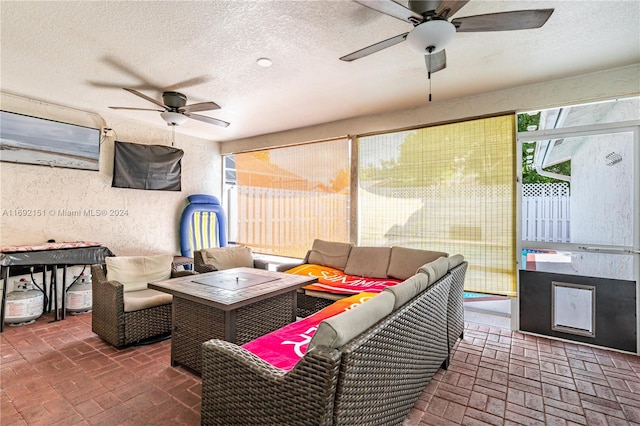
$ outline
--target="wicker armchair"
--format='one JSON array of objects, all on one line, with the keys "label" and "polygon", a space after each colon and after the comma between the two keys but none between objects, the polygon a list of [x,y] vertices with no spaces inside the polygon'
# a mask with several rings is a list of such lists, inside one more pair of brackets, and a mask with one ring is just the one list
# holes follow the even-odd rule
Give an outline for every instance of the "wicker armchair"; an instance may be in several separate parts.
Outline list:
[{"label": "wicker armchair", "polygon": [[[232,257],[226,262],[221,262],[227,264],[225,265],[220,264],[216,265],[209,264],[205,261],[201,250],[193,251],[193,260],[194,270],[199,273],[205,273],[242,266],[260,269],[268,269],[268,261],[253,258],[250,262],[242,264],[238,261],[238,257]],[[230,253],[236,250],[244,248],[239,246],[237,247],[231,247],[217,248],[213,249],[222,252],[226,251]],[[246,249],[250,252],[250,249]]]},{"label": "wicker armchair", "polygon": [[[148,308],[128,312],[124,311],[124,297],[123,284],[117,281],[108,281],[106,277],[106,265],[92,265],[91,269],[92,275],[92,331],[105,341],[118,348],[152,339],[170,336],[172,323],[172,304],[168,303]],[[191,271],[181,271],[171,270],[171,278],[195,273]]]}]

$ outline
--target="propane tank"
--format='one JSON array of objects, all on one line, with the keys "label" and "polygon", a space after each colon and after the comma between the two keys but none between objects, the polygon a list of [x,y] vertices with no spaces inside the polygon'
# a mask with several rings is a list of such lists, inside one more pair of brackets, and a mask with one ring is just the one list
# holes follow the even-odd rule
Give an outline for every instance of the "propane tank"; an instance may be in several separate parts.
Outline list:
[{"label": "propane tank", "polygon": [[90,312],[92,308],[92,280],[91,275],[85,275],[82,273],[67,290],[66,310],[72,314],[77,314]]},{"label": "propane tank", "polygon": [[36,319],[42,315],[44,307],[44,294],[39,290],[34,289],[32,285],[23,278],[21,280],[14,283],[14,291],[8,294],[6,298],[6,309],[5,322],[13,326],[24,325],[33,323]]}]

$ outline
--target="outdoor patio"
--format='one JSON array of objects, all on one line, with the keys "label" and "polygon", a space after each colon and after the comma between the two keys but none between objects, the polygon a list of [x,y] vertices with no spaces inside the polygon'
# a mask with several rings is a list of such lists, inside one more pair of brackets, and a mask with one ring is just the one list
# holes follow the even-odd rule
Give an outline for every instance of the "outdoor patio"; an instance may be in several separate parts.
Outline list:
[{"label": "outdoor patio", "polygon": [[[626,425],[640,423],[640,357],[525,335],[502,328],[467,322],[464,340],[458,343],[449,370],[438,372],[405,421],[405,425],[440,425],[463,424],[484,425],[523,424],[532,425],[607,424]],[[19,327],[7,327],[0,337],[2,362],[0,376],[2,425],[46,425],[58,424],[131,425],[200,425],[200,378],[182,369],[170,367],[170,341],[118,350],[106,344],[91,332],[91,314],[66,317],[65,321],[51,322],[51,316],[42,316],[35,324]]]}]

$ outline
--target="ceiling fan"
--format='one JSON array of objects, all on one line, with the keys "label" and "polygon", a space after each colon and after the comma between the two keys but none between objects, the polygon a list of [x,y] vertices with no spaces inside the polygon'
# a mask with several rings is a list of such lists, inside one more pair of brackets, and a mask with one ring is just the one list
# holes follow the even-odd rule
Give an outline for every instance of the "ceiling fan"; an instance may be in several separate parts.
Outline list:
[{"label": "ceiling fan", "polygon": [[230,125],[230,123],[210,117],[192,113],[199,111],[216,110],[221,108],[214,102],[205,102],[187,105],[187,98],[184,94],[173,91],[166,91],[162,93],[163,103],[144,94],[134,89],[126,88],[123,89],[150,102],[158,106],[163,109],[136,108],[132,107],[108,107],[112,109],[117,109],[147,111],[155,111],[160,112],[161,117],[166,121],[169,126],[175,126],[183,124],[190,118],[206,123],[226,127]]},{"label": "ceiling fan", "polygon": [[419,54],[424,55],[428,73],[430,79],[430,74],[446,68],[446,58],[444,48],[453,41],[456,32],[475,32],[502,31],[539,28],[546,23],[554,9],[524,10],[479,15],[457,18],[450,21],[448,19],[460,10],[470,0],[409,0],[408,8],[392,0],[354,0],[355,2],[390,16],[412,24],[414,28],[410,31],[369,46],[339,58],[349,62],[369,55],[407,40],[410,48]]}]

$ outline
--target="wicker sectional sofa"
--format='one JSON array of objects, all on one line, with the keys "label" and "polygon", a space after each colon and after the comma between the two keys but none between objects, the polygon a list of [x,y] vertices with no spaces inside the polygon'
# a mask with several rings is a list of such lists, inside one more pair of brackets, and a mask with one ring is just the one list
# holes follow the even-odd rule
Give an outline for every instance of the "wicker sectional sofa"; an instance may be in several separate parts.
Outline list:
[{"label": "wicker sectional sofa", "polygon": [[454,343],[463,334],[462,291],[467,262],[459,255],[449,257],[441,257],[420,267],[398,284],[387,288],[356,308],[350,309],[322,321],[308,343],[308,349],[291,369],[278,368],[243,347],[220,340],[210,340],[203,345],[202,400],[201,416],[203,425],[378,425],[401,424],[430,380],[441,366],[446,366]]},{"label": "wicker sectional sofa", "polygon": [[357,292],[370,290],[370,288],[395,284],[407,279],[416,273],[418,268],[441,257],[448,257],[447,253],[443,252],[399,247],[359,247],[351,244],[320,240],[316,239],[300,265],[291,264],[280,266],[281,270],[285,269],[292,273],[313,274],[320,280],[319,284],[303,288],[298,295],[297,306],[297,315],[304,318],[331,304],[336,300]]}]

